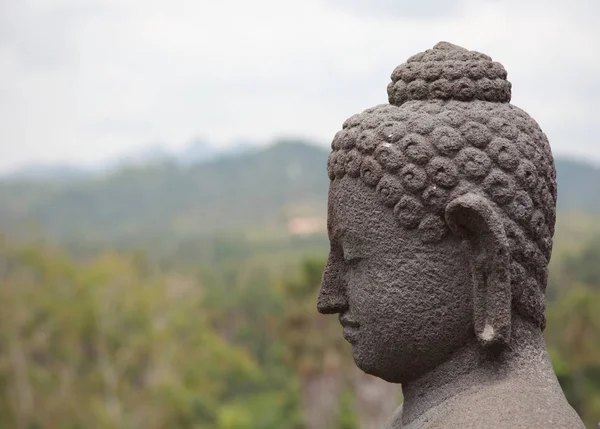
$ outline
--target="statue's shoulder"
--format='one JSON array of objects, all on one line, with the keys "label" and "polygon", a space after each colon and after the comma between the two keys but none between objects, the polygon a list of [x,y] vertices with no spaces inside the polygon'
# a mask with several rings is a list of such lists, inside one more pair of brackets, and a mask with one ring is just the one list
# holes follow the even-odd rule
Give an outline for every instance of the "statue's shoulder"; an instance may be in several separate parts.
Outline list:
[{"label": "statue's shoulder", "polygon": [[484,429],[488,428],[501,429],[546,429],[551,428],[584,429],[581,419],[566,400],[562,391],[551,389],[541,389],[534,386],[527,386],[521,383],[504,383],[497,385],[487,386],[459,399],[450,405],[442,412],[431,422],[430,428],[461,428]]},{"label": "statue's shoulder", "polygon": [[405,427],[402,424],[402,405],[397,410],[381,429],[456,429],[547,429],[551,428],[578,429],[585,429],[580,418],[566,400],[562,391],[553,389],[545,389],[520,383],[513,383],[509,382],[496,385],[490,385],[458,395],[438,405]]}]

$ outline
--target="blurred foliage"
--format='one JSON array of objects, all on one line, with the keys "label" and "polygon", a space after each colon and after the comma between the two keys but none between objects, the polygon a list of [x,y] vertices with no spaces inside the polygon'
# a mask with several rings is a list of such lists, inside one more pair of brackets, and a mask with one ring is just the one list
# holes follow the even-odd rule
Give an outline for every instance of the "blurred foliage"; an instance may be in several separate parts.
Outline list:
[{"label": "blurred foliage", "polygon": [[90,261],[76,264],[66,255],[40,244],[16,248],[3,241],[0,246],[0,295],[3,305],[0,324],[0,387],[2,394],[0,402],[0,427],[13,428],[54,427],[84,428],[167,427],[201,427],[219,418],[220,406],[230,393],[236,380],[242,379],[251,384],[260,384],[262,374],[253,357],[244,348],[232,345],[210,328],[210,319],[202,305],[202,287],[186,279],[154,272],[137,258],[111,253],[102,254]]},{"label": "blurred foliage", "polygon": [[[271,259],[242,261],[235,267],[181,267],[177,272],[151,264],[142,254],[104,251],[86,259],[67,254],[41,241],[16,245],[3,238],[0,242],[0,297],[3,309],[0,319],[0,428],[197,428],[210,429],[281,428],[359,428],[351,375],[353,364],[334,318],[320,317],[313,308],[324,261],[321,257],[305,259],[294,272],[273,270]],[[549,303],[546,336],[555,369],[568,399],[590,426],[600,420],[600,265],[597,258],[600,236],[552,263],[552,276],[570,281],[552,292],[553,298]],[[315,412],[326,426],[307,422]],[[338,398],[333,405],[314,391]]]},{"label": "blurred foliage", "polygon": [[548,324],[545,334],[556,373],[570,403],[584,419],[588,427],[594,427],[600,421],[600,259],[594,256],[600,254],[600,236],[590,240],[576,253],[568,254],[562,261],[555,261],[552,265],[551,275],[565,279],[559,291],[554,291],[554,297],[548,308]]}]

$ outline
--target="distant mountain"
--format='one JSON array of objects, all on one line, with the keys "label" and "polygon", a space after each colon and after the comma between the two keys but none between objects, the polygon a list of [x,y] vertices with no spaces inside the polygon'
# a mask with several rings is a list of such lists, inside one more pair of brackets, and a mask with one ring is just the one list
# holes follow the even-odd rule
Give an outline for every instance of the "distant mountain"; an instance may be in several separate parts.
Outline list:
[{"label": "distant mountain", "polygon": [[111,160],[105,163],[103,170],[113,171],[120,168],[131,166],[138,166],[142,167],[148,165],[154,165],[170,161],[173,157],[172,153],[160,145],[152,145],[119,157],[114,160]]},{"label": "distant mountain", "polygon": [[556,159],[556,164],[558,188],[558,209],[565,211],[587,211],[600,212],[600,168],[596,166],[582,161],[565,158]]},{"label": "distant mountain", "polygon": [[0,183],[0,229],[15,228],[19,225],[38,224],[49,236],[61,239],[80,239],[96,241],[133,240],[150,236],[180,236],[209,234],[225,230],[244,230],[250,226],[284,228],[290,216],[320,215],[324,213],[328,179],[325,171],[326,151],[322,148],[298,142],[288,141],[256,151],[247,151],[239,155],[223,156],[208,162],[187,165],[171,162],[143,166],[129,165],[105,177],[88,178],[64,184],[48,182],[40,183],[9,182]]},{"label": "distant mountain", "polygon": [[[285,233],[290,222],[294,219],[294,228],[312,230],[321,228],[326,211],[326,197],[329,180],[325,171],[327,148],[298,141],[287,141],[264,148],[248,151],[236,151],[209,161],[191,162],[206,155],[199,144],[190,146],[196,157],[189,155],[188,162],[174,161],[144,165],[128,165],[105,177],[85,178],[63,183],[58,182],[28,183],[21,181],[0,183],[0,229],[23,227],[32,223],[39,225],[47,235],[63,240],[109,241],[133,241],[149,237],[159,240],[196,237],[223,231],[253,231],[268,234]],[[600,169],[578,161],[557,159],[559,199],[559,211],[600,212]]]},{"label": "distant mountain", "polygon": [[206,142],[200,139],[195,139],[190,142],[178,155],[177,157],[180,163],[187,165],[198,162],[202,162],[210,160],[218,154],[218,150],[213,146]]},{"label": "distant mountain", "polygon": [[5,175],[5,177],[15,180],[34,181],[49,180],[56,181],[65,181],[79,179],[83,178],[89,174],[89,170],[67,164],[55,164],[51,165],[41,164],[32,164],[13,171]]},{"label": "distant mountain", "polygon": [[192,165],[198,163],[211,161],[221,157],[235,154],[238,155],[250,151],[255,145],[248,142],[237,142],[230,146],[223,147],[213,146],[201,139],[194,139],[185,148],[177,153],[173,154],[173,159],[178,163],[182,165]]},{"label": "distant mountain", "polygon": [[201,139],[195,139],[179,150],[171,151],[160,145],[147,146],[129,153],[120,155],[93,166],[82,167],[64,163],[48,164],[34,163],[4,174],[0,174],[0,180],[23,181],[32,181],[36,182],[45,181],[65,181],[78,180],[106,175],[122,169],[136,167],[148,167],[168,163],[186,166],[214,160],[232,155],[237,156],[251,151],[257,146],[251,142],[239,141],[227,146],[214,146]]}]

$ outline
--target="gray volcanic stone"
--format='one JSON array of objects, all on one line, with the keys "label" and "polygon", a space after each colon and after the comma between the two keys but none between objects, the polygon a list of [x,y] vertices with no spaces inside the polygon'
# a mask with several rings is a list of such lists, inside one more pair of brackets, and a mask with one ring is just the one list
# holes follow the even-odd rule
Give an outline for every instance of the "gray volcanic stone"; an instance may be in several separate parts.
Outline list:
[{"label": "gray volcanic stone", "polygon": [[388,89],[389,104],[376,106],[348,119],[333,140],[327,166],[329,176],[328,229],[331,247],[318,298],[318,311],[324,314],[338,313],[345,339],[351,343],[355,362],[362,371],[393,383],[402,383],[405,401],[385,427],[391,428],[583,428],[582,422],[566,400],[553,371],[542,334],[545,324],[545,292],[555,224],[556,176],[552,154],[546,135],[526,112],[510,104],[511,87],[505,68],[486,55],[441,41],[434,48],[414,56],[393,71]]}]

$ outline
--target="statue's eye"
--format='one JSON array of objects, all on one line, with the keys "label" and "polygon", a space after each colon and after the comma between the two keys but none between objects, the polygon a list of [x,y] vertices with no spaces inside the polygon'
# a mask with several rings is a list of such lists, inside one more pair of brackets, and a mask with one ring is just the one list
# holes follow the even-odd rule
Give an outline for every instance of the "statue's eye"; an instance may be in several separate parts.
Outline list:
[{"label": "statue's eye", "polygon": [[347,249],[343,249],[343,258],[345,263],[350,266],[353,266],[357,264],[363,258],[355,254]]},{"label": "statue's eye", "polygon": [[353,257],[351,258],[345,259],[345,262],[347,266],[353,267],[357,265],[362,259],[363,258],[357,257]]}]

